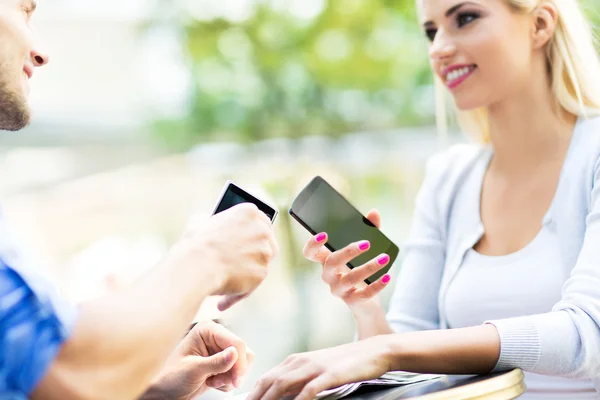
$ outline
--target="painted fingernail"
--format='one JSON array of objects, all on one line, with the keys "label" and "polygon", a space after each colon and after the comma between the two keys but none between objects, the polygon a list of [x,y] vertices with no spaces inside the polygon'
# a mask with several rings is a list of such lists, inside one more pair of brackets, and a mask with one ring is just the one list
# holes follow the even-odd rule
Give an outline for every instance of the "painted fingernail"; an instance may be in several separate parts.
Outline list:
[{"label": "painted fingernail", "polygon": [[391,278],[392,277],[388,274],[387,274],[383,276],[382,281],[383,284],[388,284],[390,282]]},{"label": "painted fingernail", "polygon": [[388,263],[390,259],[391,258],[387,255],[382,255],[384,256],[380,256],[377,261],[380,265],[384,265]]},{"label": "painted fingernail", "polygon": [[370,242],[368,241],[363,241],[359,243],[359,249],[363,251],[369,249],[370,245]]},{"label": "painted fingernail", "polygon": [[319,243],[325,240],[327,236],[326,233],[321,233],[316,236],[316,242]]}]

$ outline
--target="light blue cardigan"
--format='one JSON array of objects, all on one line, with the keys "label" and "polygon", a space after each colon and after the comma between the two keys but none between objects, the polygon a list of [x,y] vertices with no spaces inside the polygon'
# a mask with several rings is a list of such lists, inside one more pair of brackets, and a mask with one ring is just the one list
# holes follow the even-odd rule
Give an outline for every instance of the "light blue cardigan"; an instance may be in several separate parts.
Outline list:
[{"label": "light blue cardigan", "polygon": [[[561,245],[562,265],[568,278],[563,287],[561,300],[548,313],[488,322],[497,326],[501,339],[501,355],[495,370],[504,370],[516,367],[535,373],[593,380],[596,390],[600,393],[600,119],[579,120],[576,125],[562,170],[556,193],[544,220],[555,225]],[[478,145],[457,145],[431,158],[428,163],[424,182],[417,197],[414,219],[409,237],[404,247],[404,259],[391,302],[387,320],[396,332],[448,328],[444,307],[447,289],[460,266],[465,253],[478,242],[484,231],[479,215],[480,195],[483,177],[492,154],[491,147]],[[537,295],[533,289],[531,296]]]}]

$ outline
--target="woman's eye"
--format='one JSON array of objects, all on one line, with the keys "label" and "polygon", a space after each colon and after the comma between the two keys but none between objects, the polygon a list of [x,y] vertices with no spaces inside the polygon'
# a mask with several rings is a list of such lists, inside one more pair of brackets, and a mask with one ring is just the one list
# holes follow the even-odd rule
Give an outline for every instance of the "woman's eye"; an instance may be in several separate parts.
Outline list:
[{"label": "woman's eye", "polygon": [[426,35],[429,40],[433,42],[434,39],[437,32],[437,30],[435,29],[427,29],[425,32]]},{"label": "woman's eye", "polygon": [[470,23],[477,19],[479,15],[475,13],[462,13],[457,16],[457,18],[458,26],[461,27]]}]

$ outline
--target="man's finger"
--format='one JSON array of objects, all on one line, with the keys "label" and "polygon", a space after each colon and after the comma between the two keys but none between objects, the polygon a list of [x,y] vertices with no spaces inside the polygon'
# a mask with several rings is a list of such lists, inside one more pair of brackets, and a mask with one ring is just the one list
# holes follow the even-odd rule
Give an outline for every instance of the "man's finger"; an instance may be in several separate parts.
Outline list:
[{"label": "man's finger", "polygon": [[221,311],[225,311],[227,310],[242,300],[246,298],[251,294],[247,293],[242,295],[238,295],[230,296],[232,295],[225,296],[221,299],[219,301],[217,305],[218,310]]},{"label": "man's finger", "polygon": [[232,379],[232,383],[236,388],[240,386],[243,377],[246,373],[248,367],[247,352],[247,348],[245,342],[234,334],[221,325],[215,324],[212,329],[212,334],[216,342],[217,346],[222,347],[231,346],[235,347],[238,357],[231,369]]},{"label": "man's finger", "polygon": [[274,232],[274,228],[271,226],[272,231],[273,233],[270,237],[269,242],[271,247],[272,253],[272,259],[274,259],[279,253],[279,246],[276,240]]},{"label": "man's finger", "polygon": [[248,347],[246,349],[246,358],[248,367],[250,367],[253,363],[255,358],[255,354],[253,350]]},{"label": "man's finger", "polygon": [[207,378],[205,382],[206,386],[217,389],[227,386],[233,386],[232,382],[231,371],[224,373],[220,374]]},{"label": "man's finger", "polygon": [[224,373],[232,369],[238,359],[238,352],[235,347],[231,346],[221,352],[208,357],[195,356],[197,361],[198,368],[203,368],[205,374],[214,375]]},{"label": "man's finger", "polygon": [[229,384],[222,386],[216,389],[222,392],[229,392],[235,389],[235,387],[233,385]]}]

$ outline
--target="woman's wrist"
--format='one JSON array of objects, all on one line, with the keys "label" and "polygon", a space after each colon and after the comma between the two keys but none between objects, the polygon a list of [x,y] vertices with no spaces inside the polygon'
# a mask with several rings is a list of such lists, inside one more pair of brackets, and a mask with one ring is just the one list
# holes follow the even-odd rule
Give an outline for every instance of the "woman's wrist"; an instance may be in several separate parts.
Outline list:
[{"label": "woman's wrist", "polygon": [[349,306],[351,312],[357,324],[361,324],[363,320],[364,321],[371,321],[376,320],[385,319],[385,312],[377,296],[363,302],[357,303]]},{"label": "woman's wrist", "polygon": [[395,371],[400,370],[398,367],[398,359],[401,358],[399,354],[400,348],[398,344],[398,335],[394,334],[383,334],[375,336],[366,339],[366,341],[370,341],[373,348],[371,354],[375,354],[376,360],[382,363],[382,368],[386,371]]},{"label": "woman's wrist", "polygon": [[359,304],[356,304],[350,307],[352,313],[357,327],[358,335],[359,340],[379,335],[393,333],[387,321],[385,312],[378,299],[379,298],[373,298]]},{"label": "woman's wrist", "polygon": [[355,318],[359,318],[372,315],[375,312],[383,313],[384,312],[378,297],[376,295],[375,297],[368,299],[364,301],[353,304],[348,306]]}]

